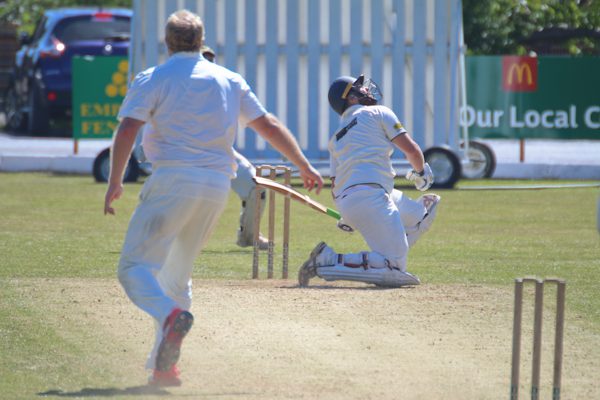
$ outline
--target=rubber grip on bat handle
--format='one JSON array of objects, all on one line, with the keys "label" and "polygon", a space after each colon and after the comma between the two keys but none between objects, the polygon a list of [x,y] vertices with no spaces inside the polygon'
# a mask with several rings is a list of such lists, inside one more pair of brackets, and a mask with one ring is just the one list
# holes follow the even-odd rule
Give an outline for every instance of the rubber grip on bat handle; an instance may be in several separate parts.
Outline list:
[{"label": "rubber grip on bat handle", "polygon": [[341,218],[341,216],[339,212],[330,208],[327,208],[327,215],[328,215],[338,220],[342,219]]}]

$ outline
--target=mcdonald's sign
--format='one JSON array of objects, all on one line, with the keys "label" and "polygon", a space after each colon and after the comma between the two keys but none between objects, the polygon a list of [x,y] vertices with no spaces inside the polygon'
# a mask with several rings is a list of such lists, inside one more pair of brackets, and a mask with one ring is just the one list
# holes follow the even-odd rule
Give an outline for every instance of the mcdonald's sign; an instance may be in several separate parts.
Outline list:
[{"label": "mcdonald's sign", "polygon": [[533,92],[537,90],[538,74],[538,57],[505,56],[506,57],[502,57],[502,86],[504,91],[509,92]]},{"label": "mcdonald's sign", "polygon": [[467,90],[467,103],[461,109],[459,121],[462,126],[468,128],[470,137],[491,139],[496,138],[515,138],[600,140],[600,73],[600,56],[579,56],[575,57],[555,56],[524,57],[514,56],[467,56],[465,61]]}]

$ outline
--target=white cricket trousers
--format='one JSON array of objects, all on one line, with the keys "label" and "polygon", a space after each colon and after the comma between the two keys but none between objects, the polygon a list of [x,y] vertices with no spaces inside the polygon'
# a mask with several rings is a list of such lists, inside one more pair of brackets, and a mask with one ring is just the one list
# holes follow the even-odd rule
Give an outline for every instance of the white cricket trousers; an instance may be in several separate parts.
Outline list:
[{"label": "white cricket trousers", "polygon": [[156,350],[162,338],[162,326],[166,318],[174,308],[189,310],[191,305],[192,291],[191,277],[194,261],[207,241],[226,205],[230,187],[230,176],[207,169],[159,165],[146,182],[140,194],[140,201],[132,216],[126,236],[118,269],[118,277],[125,291],[132,302],[155,319],[157,342],[148,360],[147,368],[154,368]]},{"label": "white cricket trousers", "polygon": [[[394,266],[399,268],[402,272],[406,272],[407,265],[408,244],[405,227],[413,227],[424,217],[426,210],[423,205],[407,197],[400,191],[394,189],[390,195],[383,188],[361,185],[346,190],[335,200],[336,206],[342,215],[345,222],[360,232],[371,251],[368,255],[369,259],[375,264],[383,263],[386,259]],[[346,254],[347,259],[361,259],[360,254]]]}]

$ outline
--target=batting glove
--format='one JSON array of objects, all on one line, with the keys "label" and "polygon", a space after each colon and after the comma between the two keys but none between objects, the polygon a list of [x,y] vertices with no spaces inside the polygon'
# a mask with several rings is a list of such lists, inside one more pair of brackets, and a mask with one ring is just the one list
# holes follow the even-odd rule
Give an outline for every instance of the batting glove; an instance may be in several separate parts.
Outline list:
[{"label": "batting glove", "polygon": [[419,172],[415,171],[414,169],[409,171],[406,175],[406,179],[414,183],[417,190],[421,191],[425,191],[431,187],[434,182],[434,177],[431,169],[428,163],[425,163],[423,171]]}]

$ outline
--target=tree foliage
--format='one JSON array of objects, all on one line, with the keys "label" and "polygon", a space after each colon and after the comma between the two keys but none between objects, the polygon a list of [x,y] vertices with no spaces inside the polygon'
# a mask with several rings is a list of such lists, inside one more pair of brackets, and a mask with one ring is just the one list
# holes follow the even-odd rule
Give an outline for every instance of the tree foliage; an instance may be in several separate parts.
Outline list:
[{"label": "tree foliage", "polygon": [[[600,0],[463,0],[463,6],[465,41],[470,54],[523,54],[536,49],[532,42],[532,36],[539,36],[544,42],[543,33],[554,32],[555,36],[547,35],[546,41],[562,48],[563,52],[574,55],[579,54],[600,54]],[[132,8],[132,0],[6,0],[0,3],[0,21],[10,21],[23,30],[31,32],[45,9],[60,7],[87,6],[99,6],[108,7],[115,6]]]},{"label": "tree foliage", "polygon": [[109,8],[107,7],[119,7],[132,8],[132,0],[4,0],[0,6],[0,21],[10,22],[17,26],[22,31],[32,32],[36,23],[46,9],[65,7],[83,7],[88,6]]},{"label": "tree foliage", "polygon": [[533,42],[538,38],[537,43],[543,49],[562,47],[562,53],[573,54],[600,54],[600,1],[594,0],[463,0],[463,11],[465,40],[470,54],[524,54],[532,50],[536,50]]}]

